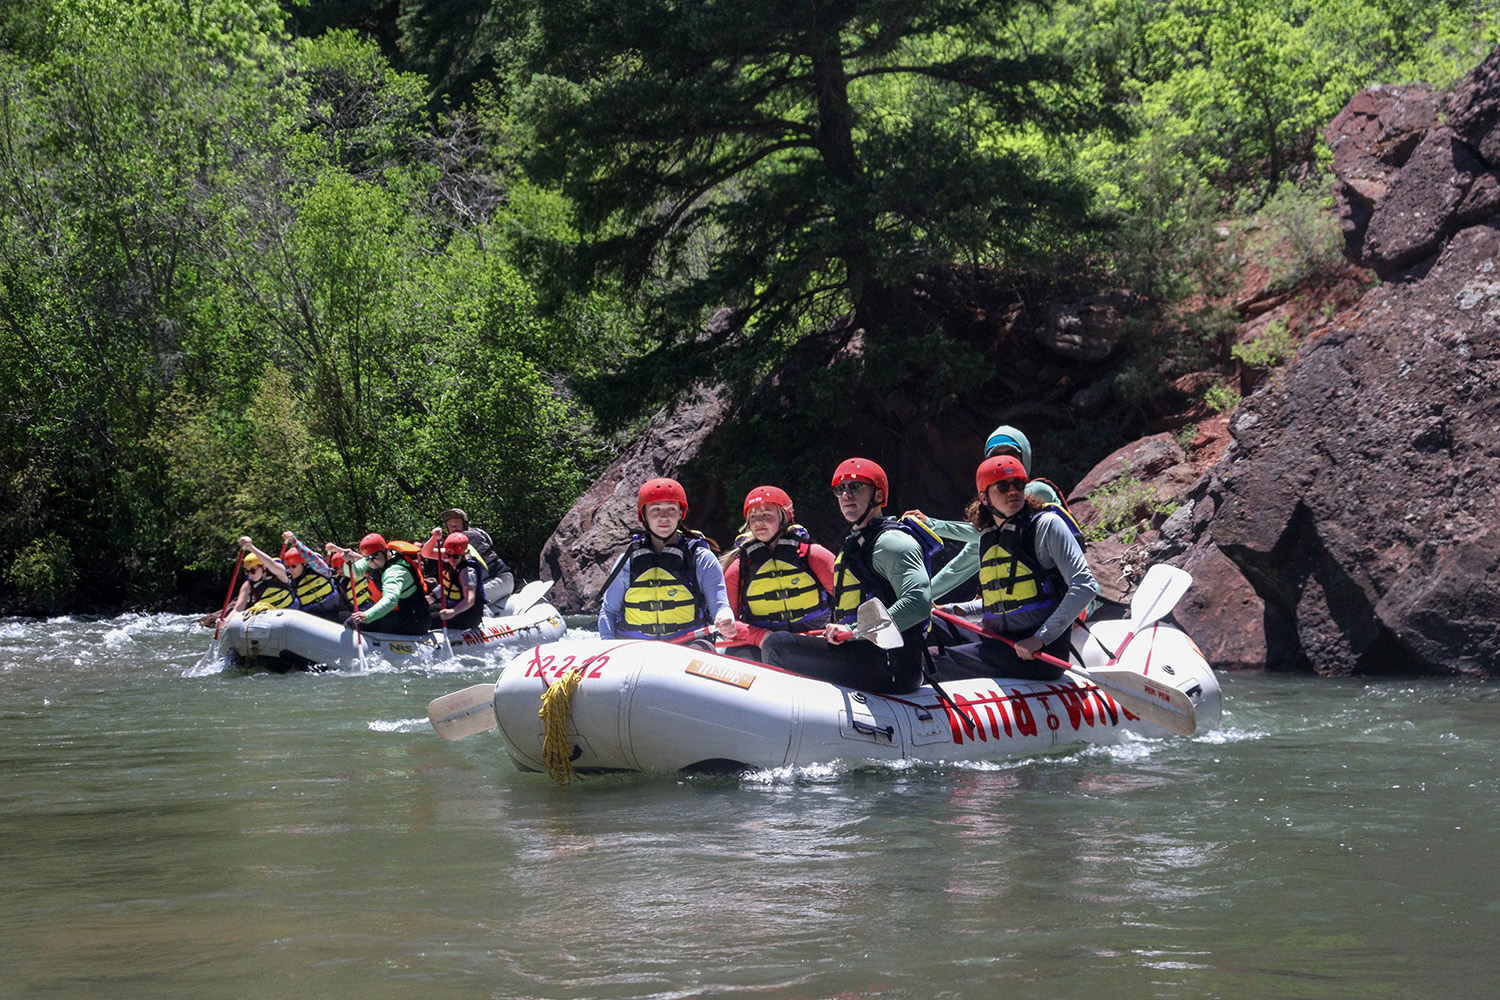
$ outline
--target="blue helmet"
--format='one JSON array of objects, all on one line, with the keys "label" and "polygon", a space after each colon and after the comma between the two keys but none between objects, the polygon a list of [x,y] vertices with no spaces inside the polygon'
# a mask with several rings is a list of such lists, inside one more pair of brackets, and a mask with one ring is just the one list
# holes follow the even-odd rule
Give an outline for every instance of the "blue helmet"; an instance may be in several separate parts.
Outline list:
[{"label": "blue helmet", "polygon": [[986,457],[991,457],[994,449],[998,447],[1007,445],[1015,448],[1019,451],[1021,462],[1028,474],[1031,466],[1032,452],[1031,446],[1026,435],[1018,429],[1008,425],[1001,425],[992,432],[986,442],[985,447]]}]

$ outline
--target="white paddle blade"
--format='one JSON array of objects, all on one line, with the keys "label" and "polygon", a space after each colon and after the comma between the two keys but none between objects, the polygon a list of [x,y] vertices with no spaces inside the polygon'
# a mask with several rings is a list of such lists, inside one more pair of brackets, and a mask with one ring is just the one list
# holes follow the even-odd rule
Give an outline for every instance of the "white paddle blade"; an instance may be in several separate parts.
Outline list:
[{"label": "white paddle blade", "polygon": [[497,728],[498,724],[493,705],[495,687],[493,683],[475,685],[434,699],[428,706],[429,720],[437,734],[448,740],[457,740]]},{"label": "white paddle blade", "polygon": [[898,648],[904,644],[904,640],[888,611],[880,600],[872,597],[857,607],[855,633],[858,638],[874,642],[879,648],[888,650]]},{"label": "white paddle blade", "polygon": [[1131,599],[1130,632],[1138,632],[1169,614],[1193,583],[1193,577],[1185,570],[1162,563],[1158,563],[1150,567]]},{"label": "white paddle blade", "polygon": [[540,601],[552,586],[555,581],[547,580],[537,580],[526,584],[520,591],[515,594],[511,602],[512,614],[518,614],[527,610]]},{"label": "white paddle blade", "polygon": [[1178,689],[1158,682],[1131,669],[1110,667],[1095,668],[1087,671],[1074,667],[1075,671],[1097,684],[1099,688],[1114,697],[1125,709],[1146,721],[1180,735],[1191,736],[1196,732],[1196,709],[1188,695]]}]

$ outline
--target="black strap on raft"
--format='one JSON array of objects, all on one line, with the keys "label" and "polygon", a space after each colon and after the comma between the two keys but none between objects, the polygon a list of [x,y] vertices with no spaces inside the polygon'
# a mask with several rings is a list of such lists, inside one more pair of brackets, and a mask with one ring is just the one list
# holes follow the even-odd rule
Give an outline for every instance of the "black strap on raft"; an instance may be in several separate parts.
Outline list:
[{"label": "black strap on raft", "polygon": [[967,732],[972,736],[976,728],[976,724],[970,720],[968,714],[957,705],[939,684],[936,677],[936,670],[933,658],[928,648],[924,644],[922,651],[924,676],[927,682],[933,689],[940,701],[962,720]]}]

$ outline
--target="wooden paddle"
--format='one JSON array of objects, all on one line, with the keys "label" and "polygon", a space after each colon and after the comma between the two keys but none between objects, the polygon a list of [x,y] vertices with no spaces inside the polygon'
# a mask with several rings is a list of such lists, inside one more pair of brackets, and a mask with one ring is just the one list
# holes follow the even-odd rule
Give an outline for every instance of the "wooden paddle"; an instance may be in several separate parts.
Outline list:
[{"label": "wooden paddle", "polygon": [[[1126,709],[1146,721],[1180,735],[1193,735],[1196,731],[1196,714],[1194,706],[1186,694],[1175,688],[1158,683],[1134,671],[1122,669],[1095,672],[1039,651],[1035,658],[1076,674],[1110,694]],[[1017,642],[935,606],[933,614],[964,629],[1015,647]]]}]

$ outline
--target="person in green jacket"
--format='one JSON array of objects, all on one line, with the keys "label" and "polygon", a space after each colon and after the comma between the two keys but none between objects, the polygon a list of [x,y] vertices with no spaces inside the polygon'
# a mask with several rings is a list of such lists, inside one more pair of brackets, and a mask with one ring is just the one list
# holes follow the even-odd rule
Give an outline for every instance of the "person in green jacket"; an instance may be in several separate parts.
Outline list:
[{"label": "person in green jacket", "polygon": [[[882,513],[888,498],[888,479],[882,467],[866,458],[850,458],[838,466],[831,484],[850,531],[834,564],[833,620],[820,634],[804,635],[793,632],[771,632],[761,644],[761,659],[767,664],[848,687],[876,693],[911,693],[922,684],[922,657],[931,614],[930,580],[922,547],[910,527]],[[879,597],[902,634],[903,646],[887,651],[868,641],[851,641],[858,606],[871,597]]]},{"label": "person in green jacket", "polygon": [[[980,554],[977,542],[971,540],[970,528],[967,522],[933,519],[916,510],[906,513],[921,519],[939,536],[946,540],[967,542],[962,549],[933,575],[931,583],[934,600],[945,600],[953,590],[975,575],[980,569]],[[1019,459],[1029,477],[1033,450],[1026,435],[1011,425],[1001,425],[994,430],[986,441],[985,459],[1003,455],[1012,455]],[[1034,480],[1026,483],[1025,496],[1037,498],[1042,504],[1063,504],[1063,500],[1047,482]]]},{"label": "person in green jacket", "polygon": [[423,635],[429,631],[430,623],[424,583],[415,558],[417,547],[405,542],[388,543],[379,533],[369,533],[360,541],[360,551],[364,557],[345,565],[354,580],[376,573],[380,574],[380,598],[374,605],[352,613],[344,624],[349,627],[367,627],[376,632],[407,635]]}]

